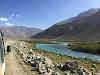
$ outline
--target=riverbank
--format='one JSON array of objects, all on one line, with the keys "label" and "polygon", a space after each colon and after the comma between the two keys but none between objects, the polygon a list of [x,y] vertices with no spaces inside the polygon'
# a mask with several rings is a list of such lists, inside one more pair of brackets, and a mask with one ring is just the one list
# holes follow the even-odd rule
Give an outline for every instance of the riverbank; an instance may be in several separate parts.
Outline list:
[{"label": "riverbank", "polygon": [[[80,68],[82,67],[84,69],[88,71],[86,72],[90,73],[87,75],[91,75],[89,74],[92,73],[92,65],[95,64],[97,66],[98,66],[98,64],[92,63],[91,64],[89,60],[86,62],[85,58],[83,61],[83,59],[79,59],[65,56],[50,52],[46,51],[42,51],[38,50],[35,48],[35,44],[31,43],[25,43],[25,46],[21,46],[23,45],[22,40],[21,43],[16,44],[19,45],[17,51],[19,49],[21,52],[19,54],[21,53],[21,55],[26,55],[25,56],[25,58],[26,59],[27,59],[27,61],[25,60],[26,64],[28,61],[28,65],[29,64],[33,65],[32,64],[34,65],[33,61],[29,61],[32,60],[35,58],[34,55],[34,53],[37,58],[37,54],[41,56],[39,57],[47,57],[45,58],[50,59],[51,62],[52,60],[52,65],[57,66],[55,65],[60,65],[61,63],[60,69],[55,67],[52,67],[54,68],[50,70],[56,69],[54,70],[57,70],[54,72],[58,74],[56,75],[65,75],[66,72],[68,74],[75,71],[77,74],[78,71],[83,73],[83,72]],[[25,52],[29,51],[29,53],[28,58],[27,58],[26,57],[27,57],[27,54],[25,54],[21,51],[24,51],[25,49]],[[98,68],[99,71],[100,68],[98,67],[96,67],[96,69],[93,70],[97,71]],[[68,66],[69,64],[71,67],[69,67],[69,70],[67,70]],[[31,55],[30,56],[30,52],[31,50],[33,54]],[[65,68],[65,71],[63,72],[62,68]],[[35,71],[39,71],[36,69],[34,69],[33,72]],[[73,66],[72,66],[72,64],[75,65],[77,66]],[[39,58],[39,63],[41,61]],[[36,60],[38,59],[34,60],[34,61],[38,61]],[[32,58],[32,59],[29,58],[33,57]],[[50,74],[45,74],[48,75]],[[24,56],[20,56],[22,57]],[[37,64],[39,64],[38,62]],[[71,68],[73,67],[75,68]],[[41,75],[40,73],[39,75]],[[77,75],[76,73],[75,75]],[[72,69],[72,72],[71,70]]]},{"label": "riverbank", "polygon": [[48,40],[19,40],[22,41],[30,43],[39,44],[37,43],[42,44],[59,44],[56,42],[52,42]]},{"label": "riverbank", "polygon": [[100,43],[98,42],[81,42],[79,43],[73,43],[70,45],[68,45],[68,48],[74,50],[72,51],[76,51],[88,53],[99,55],[100,55]]},{"label": "riverbank", "polygon": [[35,48],[35,44],[34,43],[30,43],[29,42],[28,47],[32,49],[36,52],[40,54],[44,54],[42,55],[49,57],[53,62],[58,64],[61,63],[63,64],[67,61],[74,61],[74,60],[78,61],[82,63],[84,63],[88,62],[90,64],[88,65],[96,64],[97,66],[96,70],[98,70],[96,71],[100,70],[100,63],[94,62],[88,59],[75,58],[68,56],[66,56],[58,54],[51,52],[38,50]]}]

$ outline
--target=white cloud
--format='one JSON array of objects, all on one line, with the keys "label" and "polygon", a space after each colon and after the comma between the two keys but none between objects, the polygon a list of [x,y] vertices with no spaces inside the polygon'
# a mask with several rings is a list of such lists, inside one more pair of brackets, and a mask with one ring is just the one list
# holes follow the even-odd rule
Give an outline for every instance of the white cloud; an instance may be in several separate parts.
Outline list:
[{"label": "white cloud", "polygon": [[10,17],[20,17],[21,15],[16,13],[12,13]]},{"label": "white cloud", "polygon": [[4,24],[8,26],[12,26],[15,25],[8,22]]},{"label": "white cloud", "polygon": [[0,21],[8,21],[8,18],[0,18]]}]

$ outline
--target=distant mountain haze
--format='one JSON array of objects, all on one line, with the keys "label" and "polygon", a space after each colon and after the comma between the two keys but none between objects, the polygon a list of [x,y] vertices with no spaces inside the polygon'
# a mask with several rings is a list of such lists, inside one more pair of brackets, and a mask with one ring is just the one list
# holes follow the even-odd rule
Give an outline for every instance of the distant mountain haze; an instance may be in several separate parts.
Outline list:
[{"label": "distant mountain haze", "polygon": [[35,28],[31,28],[23,26],[0,26],[0,31],[1,29],[4,33],[4,36],[10,38],[27,38],[31,37],[31,36],[36,34],[42,31],[41,29]]},{"label": "distant mountain haze", "polygon": [[98,8],[93,8],[91,9],[90,9],[87,11],[81,13],[77,16],[71,18],[67,20],[59,22],[60,23],[57,23],[44,31],[39,33],[32,37],[33,38],[37,38],[41,39],[39,38],[48,39],[53,39],[68,40],[100,40],[100,9]]}]

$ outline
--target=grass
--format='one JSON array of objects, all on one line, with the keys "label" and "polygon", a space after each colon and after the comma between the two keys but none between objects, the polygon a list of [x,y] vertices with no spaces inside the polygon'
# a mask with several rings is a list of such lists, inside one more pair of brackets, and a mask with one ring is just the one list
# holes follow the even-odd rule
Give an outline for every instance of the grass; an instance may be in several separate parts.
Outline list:
[{"label": "grass", "polygon": [[42,44],[56,44],[58,43],[54,43],[50,41],[46,40],[20,40],[23,41],[30,43],[37,44],[37,43]]},{"label": "grass", "polygon": [[60,42],[78,42],[76,43],[81,42],[86,42],[86,41],[74,40],[57,40]]},{"label": "grass", "polygon": [[83,42],[85,43],[82,42],[80,43],[73,43],[73,44],[68,46],[68,48],[73,49],[71,50],[77,51],[89,53],[96,54],[100,55],[100,43],[94,42]]},{"label": "grass", "polygon": [[92,64],[96,64],[97,66],[96,70],[98,70],[96,71],[100,70],[100,63],[92,61],[93,60],[79,58],[75,58],[68,56],[58,54],[51,52],[40,50],[36,49],[35,46],[36,43],[30,42],[32,43],[28,42],[27,47],[31,49],[33,49],[33,51],[37,53],[42,54],[45,56],[46,56],[52,60],[54,64],[58,64],[56,63],[61,64],[65,64],[65,62],[70,61],[71,61],[75,60],[80,62],[80,66],[81,65],[84,63],[88,62],[90,67]]}]

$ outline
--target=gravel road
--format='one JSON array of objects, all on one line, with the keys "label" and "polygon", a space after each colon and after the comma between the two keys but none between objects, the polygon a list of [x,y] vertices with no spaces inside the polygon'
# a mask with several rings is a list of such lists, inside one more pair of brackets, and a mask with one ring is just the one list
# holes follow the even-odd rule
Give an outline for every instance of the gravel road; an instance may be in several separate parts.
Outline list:
[{"label": "gravel road", "polygon": [[[5,62],[6,68],[6,75],[27,75],[27,72],[25,72],[21,64],[20,65],[19,59],[18,61],[16,57],[16,53],[13,47],[11,53],[7,54],[6,57],[6,64]],[[5,44],[7,47],[8,43],[9,45],[14,46],[12,45],[16,42],[12,40],[7,40]]]}]

